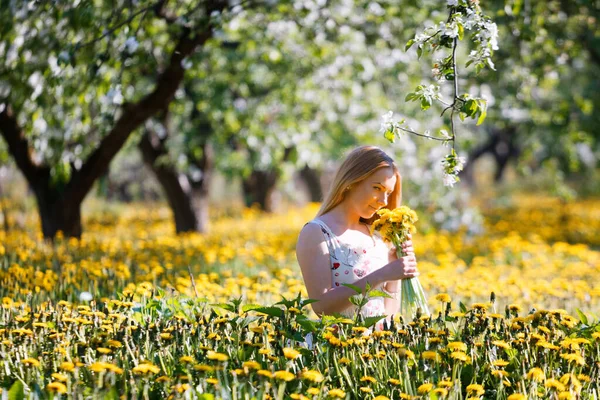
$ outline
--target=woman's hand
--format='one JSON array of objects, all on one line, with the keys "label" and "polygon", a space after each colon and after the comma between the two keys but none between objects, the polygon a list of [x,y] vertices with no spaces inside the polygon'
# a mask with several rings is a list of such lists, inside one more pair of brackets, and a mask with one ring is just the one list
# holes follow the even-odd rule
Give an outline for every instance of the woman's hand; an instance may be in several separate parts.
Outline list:
[{"label": "woman's hand", "polygon": [[397,258],[393,261],[392,261],[384,267],[386,276],[386,281],[391,281],[411,278],[415,277],[419,275],[416,259],[413,252],[412,254],[403,257]]}]

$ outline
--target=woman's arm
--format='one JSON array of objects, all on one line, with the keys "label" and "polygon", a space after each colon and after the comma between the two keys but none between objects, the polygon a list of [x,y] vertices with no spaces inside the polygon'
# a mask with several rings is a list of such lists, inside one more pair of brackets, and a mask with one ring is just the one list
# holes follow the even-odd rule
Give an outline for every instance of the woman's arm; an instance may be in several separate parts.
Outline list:
[{"label": "woman's arm", "polygon": [[[329,251],[320,227],[315,224],[307,224],[301,231],[296,248],[296,254],[302,273],[309,297],[319,301],[312,304],[312,308],[318,315],[338,313],[343,311],[351,306],[349,298],[356,294],[352,289],[343,286],[332,288],[332,281]],[[396,280],[406,277],[413,277],[417,269],[403,258],[391,263],[356,281],[354,285],[364,289],[368,281],[372,287],[391,280]]]}]

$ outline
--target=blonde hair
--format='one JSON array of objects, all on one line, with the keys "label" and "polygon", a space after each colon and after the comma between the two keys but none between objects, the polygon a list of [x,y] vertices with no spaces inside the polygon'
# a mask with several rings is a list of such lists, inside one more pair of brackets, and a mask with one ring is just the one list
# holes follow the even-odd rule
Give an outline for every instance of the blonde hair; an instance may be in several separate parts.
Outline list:
[{"label": "blonde hair", "polygon": [[[336,173],[330,189],[325,197],[317,216],[320,216],[330,211],[343,201],[349,188],[361,182],[379,169],[387,167],[392,167],[396,176],[396,183],[394,189],[388,198],[387,208],[392,209],[399,207],[401,202],[401,178],[397,166],[391,157],[379,148],[374,146],[361,146],[349,153],[338,169]],[[365,220],[361,218],[361,222],[371,223],[378,217],[375,214],[371,219]]]}]

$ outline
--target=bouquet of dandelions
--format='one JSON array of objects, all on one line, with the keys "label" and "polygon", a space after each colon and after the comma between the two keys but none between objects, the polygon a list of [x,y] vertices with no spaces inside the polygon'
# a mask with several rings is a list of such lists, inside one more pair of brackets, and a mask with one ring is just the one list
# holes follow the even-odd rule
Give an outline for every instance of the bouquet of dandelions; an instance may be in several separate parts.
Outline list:
[{"label": "bouquet of dandelions", "polygon": [[[406,256],[402,248],[402,243],[408,240],[408,235],[416,232],[415,223],[418,219],[416,212],[406,206],[402,206],[393,210],[386,209],[382,209],[377,212],[379,218],[372,224],[371,231],[379,231],[384,240],[393,244],[396,248],[398,258]],[[418,278],[414,277],[415,278],[403,279],[400,286],[400,311],[402,315],[411,319],[417,314],[425,315],[429,315],[426,296]]]}]

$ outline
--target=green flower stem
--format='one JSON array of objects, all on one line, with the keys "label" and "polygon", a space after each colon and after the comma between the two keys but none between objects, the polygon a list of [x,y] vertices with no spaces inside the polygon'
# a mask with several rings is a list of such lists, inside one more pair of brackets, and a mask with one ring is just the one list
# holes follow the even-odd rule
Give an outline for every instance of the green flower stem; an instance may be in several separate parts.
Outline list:
[{"label": "green flower stem", "polygon": [[[401,282],[400,291],[401,292],[400,311],[402,315],[410,319],[413,319],[419,308],[422,315],[430,315],[427,303],[427,298],[418,278],[414,276],[414,278],[403,279]],[[404,235],[401,235],[394,233],[392,240],[395,247],[398,258],[404,257],[407,255],[402,248],[402,243],[406,240],[402,240]]]}]

